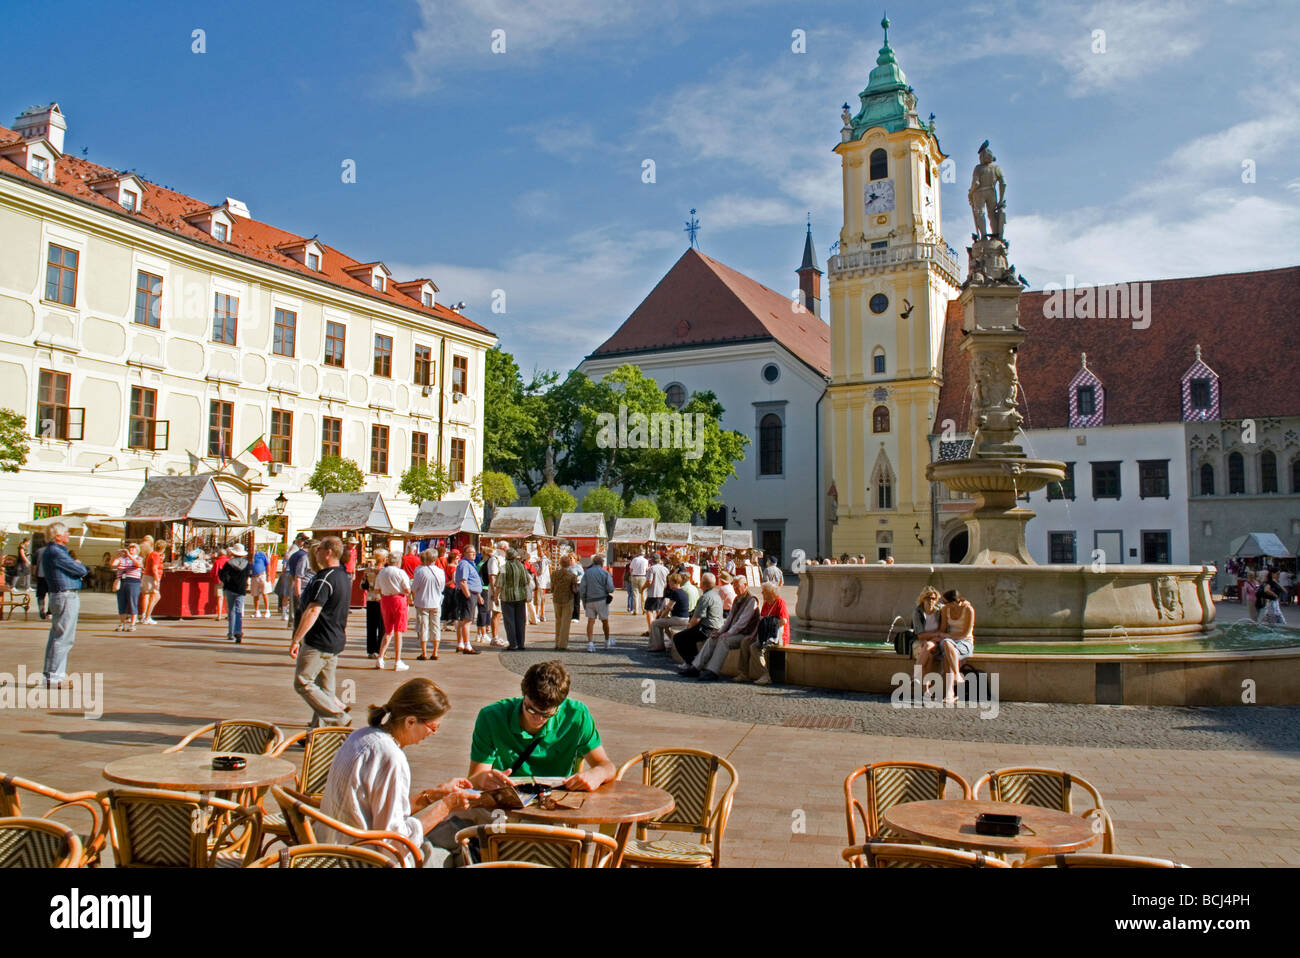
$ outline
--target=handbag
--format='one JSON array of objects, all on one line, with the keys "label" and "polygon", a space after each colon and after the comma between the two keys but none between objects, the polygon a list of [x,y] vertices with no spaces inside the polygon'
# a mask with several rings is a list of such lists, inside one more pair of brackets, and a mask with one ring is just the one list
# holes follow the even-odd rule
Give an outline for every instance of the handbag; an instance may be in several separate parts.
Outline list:
[{"label": "handbag", "polygon": [[115,577],[111,587],[111,591],[115,592],[119,591],[121,584],[121,577]]},{"label": "handbag", "polygon": [[759,620],[757,630],[757,643],[760,649],[775,646],[782,644],[784,622],[780,616],[762,616]]},{"label": "handbag", "polygon": [[917,636],[914,630],[909,629],[896,634],[893,639],[894,649],[897,654],[911,657],[913,646],[917,638]]}]

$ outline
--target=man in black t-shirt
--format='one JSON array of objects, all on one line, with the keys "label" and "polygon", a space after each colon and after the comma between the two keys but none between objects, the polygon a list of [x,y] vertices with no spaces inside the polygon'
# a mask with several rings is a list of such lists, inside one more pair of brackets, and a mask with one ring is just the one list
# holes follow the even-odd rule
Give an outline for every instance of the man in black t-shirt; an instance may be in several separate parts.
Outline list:
[{"label": "man in black t-shirt", "polygon": [[338,656],[346,646],[346,627],[352,588],[351,578],[340,564],[343,548],[341,540],[336,537],[327,537],[317,545],[316,556],[320,569],[301,595],[302,613],[290,644],[289,655],[297,659],[294,682],[295,690],[314,711],[309,727],[351,725],[351,718],[347,715],[348,707],[335,696],[335,674]]},{"label": "man in black t-shirt", "polygon": [[651,622],[649,648],[651,652],[667,653],[666,640],[671,637],[672,631],[686,628],[689,624],[690,607],[686,592],[681,587],[686,577],[680,573],[674,573],[668,577],[664,593],[663,601],[658,612],[658,617]]}]

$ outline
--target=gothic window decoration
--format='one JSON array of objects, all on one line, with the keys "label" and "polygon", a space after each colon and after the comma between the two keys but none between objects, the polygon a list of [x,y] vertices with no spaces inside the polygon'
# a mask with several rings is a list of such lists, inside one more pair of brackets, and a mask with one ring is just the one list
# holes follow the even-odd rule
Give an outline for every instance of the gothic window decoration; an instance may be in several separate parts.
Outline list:
[{"label": "gothic window decoration", "polygon": [[1300,494],[1300,457],[1296,457],[1291,462],[1290,470],[1291,480],[1291,493],[1296,494]]},{"label": "gothic window decoration", "polygon": [[1209,463],[1203,463],[1200,468],[1199,472],[1200,482],[1200,495],[1205,496],[1211,496],[1215,494],[1215,478],[1213,465]]},{"label": "gothic window decoration", "polygon": [[1245,494],[1245,480],[1244,457],[1240,452],[1235,451],[1229,454],[1227,463],[1228,477],[1228,495]]},{"label": "gothic window decoration", "polygon": [[1103,425],[1105,410],[1105,390],[1099,378],[1087,367],[1086,352],[1081,357],[1081,367],[1068,384],[1069,428],[1080,428]]},{"label": "gothic window decoration", "polygon": [[760,476],[780,476],[783,472],[783,424],[780,417],[772,412],[762,417],[759,428]]},{"label": "gothic window decoration", "polygon": [[1260,493],[1275,493],[1279,492],[1277,461],[1276,454],[1270,450],[1264,450],[1260,456]]},{"label": "gothic window decoration", "polygon": [[869,179],[873,181],[888,178],[888,159],[886,150],[878,148],[871,152],[869,162]]},{"label": "gothic window decoration", "polygon": [[873,434],[880,433],[888,433],[891,431],[890,412],[887,406],[881,405],[875,407],[872,414],[872,430]]},{"label": "gothic window decoration", "polygon": [[1181,401],[1183,421],[1192,422],[1219,420],[1220,416],[1220,388],[1219,377],[1202,359],[1201,347],[1198,343],[1194,348],[1195,356],[1194,362],[1183,375],[1181,381]]},{"label": "gothic window decoration", "polygon": [[887,456],[882,449],[873,472],[871,481],[874,494],[871,500],[875,510],[893,510],[895,506],[894,492],[895,476]]}]

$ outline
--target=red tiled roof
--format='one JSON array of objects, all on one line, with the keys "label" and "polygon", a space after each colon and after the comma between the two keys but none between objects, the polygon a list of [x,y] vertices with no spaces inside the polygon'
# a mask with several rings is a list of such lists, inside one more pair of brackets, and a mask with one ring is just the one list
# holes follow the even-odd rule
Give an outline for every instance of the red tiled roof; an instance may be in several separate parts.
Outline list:
[{"label": "red tiled roof", "polygon": [[[1025,429],[1068,427],[1068,384],[1081,366],[1081,352],[1105,389],[1105,425],[1181,422],[1181,379],[1195,360],[1195,345],[1200,344],[1203,361],[1218,375],[1221,389],[1220,415],[1224,419],[1294,416],[1300,411],[1290,359],[1300,352],[1300,266],[1279,269],[1150,282],[1150,327],[1136,330],[1127,319],[1054,319],[1043,316],[1047,292],[1024,293],[1019,302],[1019,322],[1029,333],[1018,354],[1018,375],[1024,391]],[[944,344],[943,383],[934,431],[939,432],[945,419],[953,419],[959,432],[967,431],[970,406],[967,355],[960,349],[962,312],[955,300],[948,307]]]},{"label": "red tiled roof", "polygon": [[830,327],[811,312],[795,313],[791,296],[777,292],[690,247],[617,331],[592,353],[592,357],[637,352],[773,339],[822,375],[830,374]]},{"label": "red tiled roof", "polygon": [[[137,212],[129,212],[88,185],[118,172],[65,153],[55,162],[55,182],[44,182],[10,159],[0,157],[0,174],[44,188],[55,190],[115,214],[147,222],[182,237],[254,259],[357,294],[376,298],[477,333],[492,335],[489,330],[440,304],[427,308],[389,282],[382,293],[347,272],[365,265],[317,239],[324,252],[320,270],[312,270],[283,251],[308,239],[253,219],[232,214],[233,224],[228,242],[220,242],[186,221],[184,217],[219,208],[142,179],[147,187]],[[22,141],[19,133],[0,126],[0,148]]]}]

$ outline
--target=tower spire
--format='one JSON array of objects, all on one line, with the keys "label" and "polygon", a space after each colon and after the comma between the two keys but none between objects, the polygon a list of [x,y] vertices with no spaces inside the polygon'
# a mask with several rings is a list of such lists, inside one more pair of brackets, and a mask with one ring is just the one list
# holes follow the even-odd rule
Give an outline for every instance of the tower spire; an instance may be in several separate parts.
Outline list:
[{"label": "tower spire", "polygon": [[809,212],[802,262],[798,269],[800,295],[804,308],[820,318],[820,279],[823,272],[817,267],[811,231],[811,215]]}]

